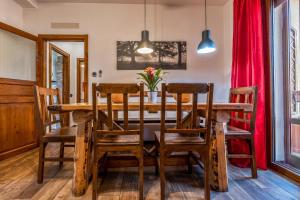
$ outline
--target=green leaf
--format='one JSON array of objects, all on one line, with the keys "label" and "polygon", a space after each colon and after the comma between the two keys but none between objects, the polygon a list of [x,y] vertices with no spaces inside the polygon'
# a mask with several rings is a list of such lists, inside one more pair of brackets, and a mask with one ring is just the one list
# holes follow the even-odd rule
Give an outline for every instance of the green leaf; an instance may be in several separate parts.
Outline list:
[{"label": "green leaf", "polygon": [[157,76],[159,76],[161,72],[162,69],[160,68],[158,69],[157,70],[155,74]]}]

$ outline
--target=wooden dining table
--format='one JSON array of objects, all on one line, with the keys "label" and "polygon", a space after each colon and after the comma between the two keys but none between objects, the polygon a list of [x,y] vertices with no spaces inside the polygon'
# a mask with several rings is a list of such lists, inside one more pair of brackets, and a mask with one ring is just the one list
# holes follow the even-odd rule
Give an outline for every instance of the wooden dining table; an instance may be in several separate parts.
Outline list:
[{"label": "wooden dining table", "polygon": [[[243,103],[213,103],[213,128],[214,128],[211,146],[212,146],[211,157],[211,189],[222,192],[228,191],[227,163],[226,158],[225,136],[227,129],[227,124],[230,119],[231,112],[251,112],[253,108],[251,104]],[[88,186],[90,174],[89,165],[91,162],[92,156],[91,145],[91,134],[86,132],[91,131],[91,128],[84,128],[80,127],[77,132],[75,143],[74,164],[74,168],[73,185],[72,189],[75,196],[79,196],[84,194]],[[77,103],[73,104],[64,104],[48,106],[48,110],[55,113],[60,112],[64,113],[67,112],[72,112],[74,122],[78,124],[83,124],[87,122],[87,119],[91,119],[92,113],[92,105],[87,103]],[[161,107],[160,103],[148,103],[146,102],[144,106],[144,110],[152,113],[160,111]],[[123,110],[123,104],[113,103],[112,105],[112,109],[116,115],[115,119],[118,112]],[[139,103],[129,103],[128,111],[139,111]],[[176,103],[167,103],[166,108],[167,111],[176,111]],[[182,111],[189,111],[193,108],[191,103],[184,103],[182,106]],[[105,111],[107,106],[103,103],[98,104],[98,109]],[[198,111],[204,110],[206,105],[202,103],[198,103]],[[118,163],[118,166],[122,167],[122,164]]]}]

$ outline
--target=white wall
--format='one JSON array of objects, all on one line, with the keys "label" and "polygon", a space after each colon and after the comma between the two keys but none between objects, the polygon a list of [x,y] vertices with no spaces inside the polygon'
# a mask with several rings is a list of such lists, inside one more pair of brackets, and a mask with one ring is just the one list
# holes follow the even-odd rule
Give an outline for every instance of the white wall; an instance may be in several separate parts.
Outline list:
[{"label": "white wall", "polygon": [[[223,8],[224,24],[223,22],[224,32],[223,36],[224,38],[224,55],[223,53],[224,61],[224,81],[226,85],[227,88],[230,88],[231,84],[231,76],[232,58],[232,54],[233,34],[233,0],[228,0],[225,4]],[[228,96],[229,94],[229,90],[227,94]]]},{"label": "white wall", "polygon": [[84,58],[84,43],[82,42],[50,42],[53,44],[63,50],[69,54],[70,54],[70,94],[72,94],[72,96],[70,99],[70,103],[76,103],[76,97],[77,93],[76,89],[77,85],[77,58]]},{"label": "white wall", "polygon": [[7,24],[14,26],[21,29],[23,28],[23,8],[12,0],[0,0],[0,21]]},{"label": "white wall", "polygon": [[36,42],[16,35],[14,34],[0,29],[0,78],[7,78],[25,80],[31,80],[36,81]]},{"label": "white wall", "polygon": [[[36,43],[30,40],[2,30],[0,30],[0,78],[8,78],[24,80],[36,80],[36,73],[35,75],[36,67]],[[5,23],[20,29],[23,29],[23,8],[12,0],[0,0],[0,22]]]},{"label": "white wall", "polygon": [[[24,9],[24,27],[27,31],[35,33],[78,34],[89,34],[89,82],[131,82],[137,81],[136,76],[137,71],[116,71],[116,41],[121,40],[140,40],[140,34],[143,27],[143,5],[129,4],[72,4],[68,3],[62,4],[40,4],[38,9]],[[203,6],[198,5],[175,7],[171,7],[160,5],[148,5],[148,26],[151,40],[182,40],[187,41],[188,49],[187,71],[169,71],[167,82],[177,81],[190,82],[213,82],[216,84],[215,89],[215,101],[226,101],[228,88],[229,78],[225,77],[224,50],[229,51],[228,47],[224,48],[224,11],[223,6],[208,6],[208,24],[218,48],[217,52],[209,55],[196,55],[196,49],[198,44],[201,39],[201,32],[204,28],[204,19]],[[80,23],[80,29],[51,29],[50,22],[76,22]],[[103,71],[103,78],[91,78],[91,72],[101,70]]]}]

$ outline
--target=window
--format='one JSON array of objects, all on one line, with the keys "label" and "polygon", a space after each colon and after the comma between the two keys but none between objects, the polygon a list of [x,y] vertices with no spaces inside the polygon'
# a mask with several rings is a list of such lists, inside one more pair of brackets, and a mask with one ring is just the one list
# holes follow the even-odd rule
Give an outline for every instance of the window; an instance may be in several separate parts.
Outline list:
[{"label": "window", "polygon": [[274,138],[273,145],[273,161],[278,164],[284,165],[298,174],[300,171],[300,71],[299,52],[300,45],[299,41],[300,21],[300,9],[299,0],[282,0],[280,1],[275,1],[275,6],[273,12],[273,76],[273,124],[273,134]]}]

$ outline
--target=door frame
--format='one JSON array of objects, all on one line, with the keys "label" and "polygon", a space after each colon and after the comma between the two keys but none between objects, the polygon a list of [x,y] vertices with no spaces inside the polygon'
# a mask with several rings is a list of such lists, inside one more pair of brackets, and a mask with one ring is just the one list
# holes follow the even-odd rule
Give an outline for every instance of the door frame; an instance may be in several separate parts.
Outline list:
[{"label": "door frame", "polygon": [[[87,89],[89,84],[88,75],[88,35],[86,34],[81,35],[61,34],[39,34],[38,37],[38,63],[36,72],[37,76],[37,80],[36,81],[38,86],[45,87],[46,87],[47,83],[47,42],[56,41],[58,41],[63,42],[61,41],[70,42],[84,42],[84,53],[85,71],[87,83]],[[87,96],[86,100],[88,101],[88,90],[87,92]]]},{"label": "door frame", "polygon": [[62,101],[64,103],[70,103],[70,54],[69,54],[63,50],[51,43],[49,43],[49,63],[49,88],[51,88],[52,84],[52,80],[51,82],[52,76],[52,51],[54,51],[59,54],[61,54],[63,57],[63,82]]},{"label": "door frame", "polygon": [[[77,95],[76,97],[77,103],[82,103],[80,102],[81,96],[81,68],[80,63],[84,62],[84,58],[77,58]],[[87,102],[88,101],[87,97],[88,99],[88,90],[87,88],[83,88],[85,89],[84,94],[84,102]],[[88,81],[87,79],[88,75],[85,69],[84,74],[84,78],[83,82],[87,83]]]}]

